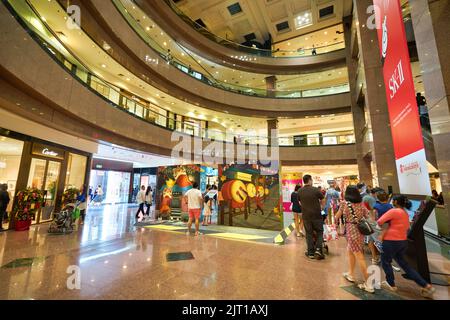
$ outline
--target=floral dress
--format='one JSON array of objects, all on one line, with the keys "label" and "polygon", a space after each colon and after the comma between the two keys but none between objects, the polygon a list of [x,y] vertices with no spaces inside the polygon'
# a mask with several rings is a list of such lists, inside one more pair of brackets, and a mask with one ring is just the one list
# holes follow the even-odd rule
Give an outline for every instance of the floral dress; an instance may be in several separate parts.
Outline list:
[{"label": "floral dress", "polygon": [[363,217],[368,218],[369,212],[365,206],[361,203],[355,204],[350,202],[350,204],[353,209],[354,214],[352,214],[348,206],[347,202],[343,201],[340,205],[339,211],[343,211],[346,223],[346,235],[348,246],[347,245],[348,250],[354,253],[363,252],[364,240],[364,235],[359,232],[357,225],[358,221]]}]

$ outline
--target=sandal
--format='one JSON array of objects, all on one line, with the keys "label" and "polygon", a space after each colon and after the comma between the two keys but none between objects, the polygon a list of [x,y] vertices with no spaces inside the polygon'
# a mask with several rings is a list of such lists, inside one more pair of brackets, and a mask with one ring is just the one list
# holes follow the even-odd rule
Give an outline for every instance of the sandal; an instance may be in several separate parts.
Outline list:
[{"label": "sandal", "polygon": [[343,273],[343,277],[348,281],[352,283],[356,282],[355,281],[353,277],[348,273]]},{"label": "sandal", "polygon": [[358,285],[358,288],[365,291],[369,293],[375,293],[375,291],[373,287],[369,287],[366,283],[362,283]]}]

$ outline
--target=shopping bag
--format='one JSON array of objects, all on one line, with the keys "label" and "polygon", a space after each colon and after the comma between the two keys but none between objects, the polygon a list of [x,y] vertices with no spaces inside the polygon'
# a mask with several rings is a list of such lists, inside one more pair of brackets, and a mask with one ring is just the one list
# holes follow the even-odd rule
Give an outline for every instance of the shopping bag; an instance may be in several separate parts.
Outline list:
[{"label": "shopping bag", "polygon": [[338,233],[336,227],[336,225],[332,224],[331,225],[327,224],[324,224],[324,240],[329,241],[333,241],[338,239]]},{"label": "shopping bag", "polygon": [[72,215],[73,220],[75,220],[79,218],[80,216],[80,210],[79,208],[75,208]]}]

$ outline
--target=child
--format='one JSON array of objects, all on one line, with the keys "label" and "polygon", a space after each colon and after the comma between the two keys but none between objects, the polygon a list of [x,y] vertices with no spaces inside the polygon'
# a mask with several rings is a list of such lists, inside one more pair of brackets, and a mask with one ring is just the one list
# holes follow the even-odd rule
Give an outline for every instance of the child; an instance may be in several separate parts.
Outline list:
[{"label": "child", "polygon": [[211,224],[211,213],[212,198],[211,198],[207,195],[206,194],[205,199],[204,214],[202,226],[206,226],[209,224]]}]

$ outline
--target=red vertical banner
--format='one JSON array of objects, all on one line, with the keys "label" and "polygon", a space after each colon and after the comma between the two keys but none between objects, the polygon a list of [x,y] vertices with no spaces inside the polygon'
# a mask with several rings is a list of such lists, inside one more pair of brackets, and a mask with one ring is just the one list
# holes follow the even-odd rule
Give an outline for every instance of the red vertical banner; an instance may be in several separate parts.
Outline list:
[{"label": "red vertical banner", "polygon": [[427,164],[418,110],[410,61],[402,12],[399,0],[374,0],[376,21],[381,58],[383,63],[383,71],[390,122],[400,188],[401,193],[427,195],[431,193]]}]

